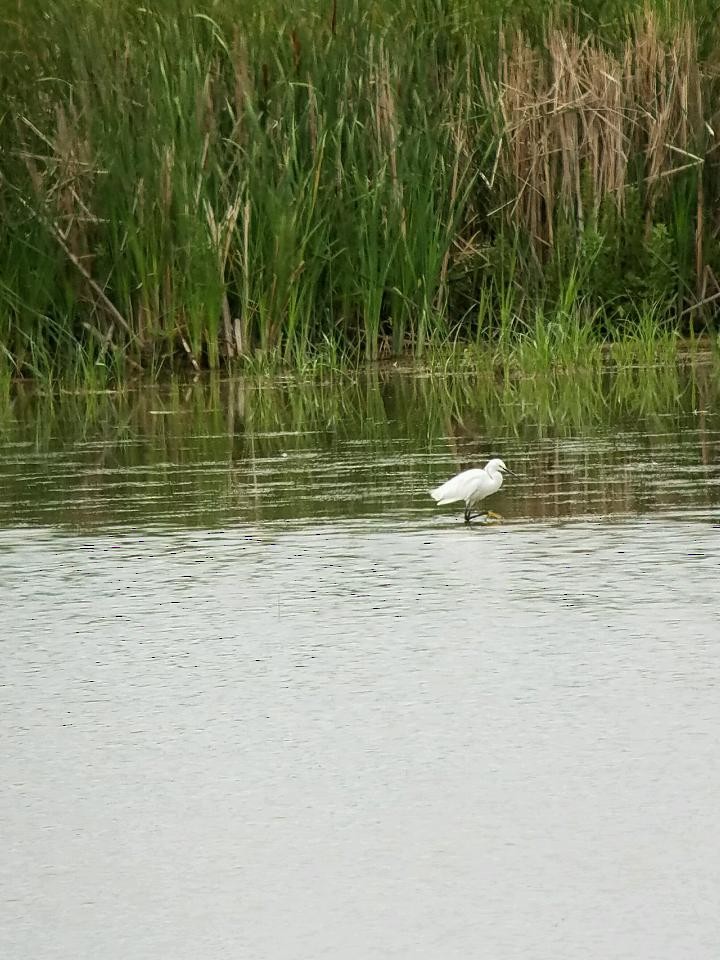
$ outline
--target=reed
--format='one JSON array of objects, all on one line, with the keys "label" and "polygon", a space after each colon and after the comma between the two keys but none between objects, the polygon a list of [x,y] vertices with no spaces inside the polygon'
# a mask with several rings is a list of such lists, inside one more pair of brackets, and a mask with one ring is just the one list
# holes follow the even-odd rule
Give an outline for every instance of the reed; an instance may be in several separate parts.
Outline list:
[{"label": "reed", "polygon": [[[99,380],[184,366],[197,370],[235,364],[311,366],[482,348],[505,363],[569,366],[600,356],[608,342],[714,328],[720,290],[717,76],[718,32],[709,3],[539,5],[527,10],[506,2],[378,0],[370,4],[180,1],[132,2],[0,0],[4,28],[0,171],[0,363],[11,375]],[[651,310],[653,323],[641,330],[627,319]]]}]

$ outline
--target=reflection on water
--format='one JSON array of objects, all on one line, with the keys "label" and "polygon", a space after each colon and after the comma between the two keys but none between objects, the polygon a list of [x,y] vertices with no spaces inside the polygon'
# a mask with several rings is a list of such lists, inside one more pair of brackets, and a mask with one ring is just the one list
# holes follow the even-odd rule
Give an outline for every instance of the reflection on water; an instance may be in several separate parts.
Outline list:
[{"label": "reflection on water", "polygon": [[[389,374],[319,386],[246,380],[47,401],[28,392],[0,412],[0,691],[4,766],[0,800],[0,956],[25,960],[80,958],[422,958],[633,958],[716,960],[718,941],[720,743],[717,578],[719,416],[712,368],[502,384]],[[496,497],[505,523],[466,530],[459,510],[435,508],[426,493],[431,484],[497,451],[522,475]]]},{"label": "reflection on water", "polygon": [[636,513],[651,510],[710,510],[717,503],[718,377],[714,365],[692,369],[631,370],[497,383],[487,378],[442,378],[389,372],[310,383],[256,379],[144,388],[117,394],[46,397],[22,393],[0,413],[0,524],[23,523],[89,529],[112,525],[211,527],[276,520],[309,522],[402,516],[425,524],[436,514],[426,490],[462,468],[499,453],[523,479],[510,483],[495,501],[509,519]]}]

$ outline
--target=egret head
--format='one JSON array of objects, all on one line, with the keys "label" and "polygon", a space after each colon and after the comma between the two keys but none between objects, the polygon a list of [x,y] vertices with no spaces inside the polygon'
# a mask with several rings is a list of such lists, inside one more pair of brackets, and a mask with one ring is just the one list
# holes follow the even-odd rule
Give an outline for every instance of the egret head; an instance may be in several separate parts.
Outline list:
[{"label": "egret head", "polygon": [[485,469],[487,473],[494,473],[498,472],[503,473],[508,473],[514,476],[516,475],[512,473],[501,458],[493,458],[486,464]]}]

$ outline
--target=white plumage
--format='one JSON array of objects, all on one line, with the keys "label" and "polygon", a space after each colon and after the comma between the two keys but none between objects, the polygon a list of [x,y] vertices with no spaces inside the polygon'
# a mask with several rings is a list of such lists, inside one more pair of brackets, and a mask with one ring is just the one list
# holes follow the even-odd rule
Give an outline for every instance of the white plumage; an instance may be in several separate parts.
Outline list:
[{"label": "white plumage", "polygon": [[471,513],[480,502],[500,489],[503,483],[503,472],[511,473],[502,460],[497,457],[488,461],[484,468],[476,468],[463,471],[429,492],[438,505],[444,505],[459,501],[465,501],[465,522],[469,523],[473,516],[478,516],[482,513]]}]

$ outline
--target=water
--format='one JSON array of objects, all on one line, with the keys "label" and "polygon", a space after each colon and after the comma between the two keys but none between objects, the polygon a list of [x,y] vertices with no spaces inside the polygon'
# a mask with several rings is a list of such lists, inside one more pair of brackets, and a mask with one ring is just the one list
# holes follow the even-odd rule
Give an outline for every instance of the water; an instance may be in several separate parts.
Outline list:
[{"label": "water", "polygon": [[[19,960],[185,958],[263,960],[467,957],[715,960],[720,949],[719,702],[717,551],[720,516],[720,416],[712,368],[509,384],[391,374],[320,385],[247,381],[48,400],[22,393],[0,413],[0,633],[3,784],[0,790],[0,956]],[[492,502],[504,523],[464,528],[460,509],[433,507],[426,489],[464,465],[498,452],[518,474]]]}]

